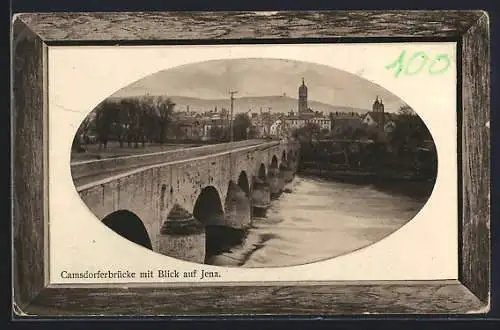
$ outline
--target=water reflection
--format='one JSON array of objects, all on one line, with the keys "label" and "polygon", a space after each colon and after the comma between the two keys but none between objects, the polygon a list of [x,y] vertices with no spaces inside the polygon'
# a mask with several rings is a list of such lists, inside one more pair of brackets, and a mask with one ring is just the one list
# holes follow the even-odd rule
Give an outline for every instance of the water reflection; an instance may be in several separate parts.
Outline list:
[{"label": "water reflection", "polygon": [[[223,266],[264,267],[291,266],[318,261],[344,254],[371,244],[383,238],[396,230],[412,219],[421,209],[428,199],[432,188],[430,184],[402,182],[390,185],[364,185],[329,181],[324,179],[307,177],[297,177],[288,185],[288,191],[272,202],[265,215],[254,213],[252,226],[238,244],[212,256],[207,262],[211,264]],[[421,191],[418,195],[408,193],[408,191]],[[416,189],[407,185],[418,185],[422,189]]]}]

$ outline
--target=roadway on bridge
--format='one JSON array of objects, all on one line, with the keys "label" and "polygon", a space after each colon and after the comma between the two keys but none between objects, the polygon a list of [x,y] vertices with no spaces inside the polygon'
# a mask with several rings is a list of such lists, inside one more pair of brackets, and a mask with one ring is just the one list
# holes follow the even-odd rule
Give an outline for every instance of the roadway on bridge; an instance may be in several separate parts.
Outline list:
[{"label": "roadway on bridge", "polygon": [[[168,152],[145,154],[82,162],[71,164],[73,175],[73,181],[76,187],[80,187],[126,173],[132,170],[155,165],[177,161],[187,160],[224,152],[241,150],[249,147],[269,144],[269,141],[257,140],[244,141],[229,143],[225,143],[208,146],[188,148]],[[128,160],[133,160],[133,164],[125,166],[117,166],[116,162],[124,161],[125,165]],[[84,167],[89,168],[76,175],[75,166]],[[93,168],[98,163],[99,167]],[[104,165],[108,160],[109,164]]]}]

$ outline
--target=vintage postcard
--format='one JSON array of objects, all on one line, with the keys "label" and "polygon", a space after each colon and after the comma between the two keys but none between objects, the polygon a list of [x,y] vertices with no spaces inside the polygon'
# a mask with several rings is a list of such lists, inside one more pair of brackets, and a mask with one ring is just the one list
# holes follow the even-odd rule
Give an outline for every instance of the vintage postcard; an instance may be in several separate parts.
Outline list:
[{"label": "vintage postcard", "polygon": [[48,48],[48,160],[49,166],[48,275],[51,285],[88,285],[168,283],[173,285],[283,283],[315,283],[323,281],[443,280],[458,279],[457,46],[455,42],[395,42],[379,43],[123,46],[54,46]]},{"label": "vintage postcard", "polygon": [[490,46],[488,13],[481,11],[313,11],[309,12],[182,12],[34,13],[16,14],[12,21],[12,98],[13,318],[20,319],[39,317],[164,316],[304,316],[424,314],[487,314],[490,309],[491,284],[490,189]]}]

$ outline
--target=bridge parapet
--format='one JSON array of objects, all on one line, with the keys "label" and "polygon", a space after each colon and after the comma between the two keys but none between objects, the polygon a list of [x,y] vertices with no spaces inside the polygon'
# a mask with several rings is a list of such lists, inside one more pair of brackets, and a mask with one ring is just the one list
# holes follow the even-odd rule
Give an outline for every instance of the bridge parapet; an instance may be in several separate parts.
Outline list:
[{"label": "bridge parapet", "polygon": [[73,180],[77,182],[84,180],[86,178],[91,177],[97,174],[101,175],[122,170],[128,170],[144,166],[179,160],[188,157],[195,157],[212,153],[217,153],[226,150],[234,149],[258,144],[263,142],[260,140],[245,140],[235,142],[225,143],[188,148],[152,153],[134,155],[94,160],[77,162],[71,163],[71,172]]}]

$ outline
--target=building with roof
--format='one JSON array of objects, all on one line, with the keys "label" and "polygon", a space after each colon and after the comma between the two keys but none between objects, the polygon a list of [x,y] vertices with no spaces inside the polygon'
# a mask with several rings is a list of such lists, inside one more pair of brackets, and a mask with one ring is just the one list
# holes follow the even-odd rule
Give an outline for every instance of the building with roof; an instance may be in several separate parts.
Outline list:
[{"label": "building with roof", "polygon": [[341,116],[337,117],[331,116],[332,123],[332,127],[331,131],[333,136],[349,136],[353,134],[356,130],[363,129],[364,125],[359,115],[355,116]]},{"label": "building with roof", "polygon": [[211,118],[204,118],[203,123],[203,129],[202,140],[212,140],[222,138],[230,128],[230,124],[229,120],[227,120],[218,116],[215,116]]},{"label": "building with roof", "polygon": [[203,127],[202,122],[199,118],[188,116],[180,116],[175,118],[169,126],[168,137],[173,139],[188,140],[197,140],[202,138],[203,132]]},{"label": "building with roof", "polygon": [[305,126],[306,124],[311,123],[318,125],[320,129],[324,129],[329,131],[331,128],[331,122],[329,116],[324,116],[322,112],[315,111],[308,107],[308,89],[305,83],[304,78],[302,78],[302,83],[299,87],[298,92],[299,99],[298,100],[298,112],[296,113],[292,111],[284,118],[284,124],[287,130],[291,130],[300,128]]},{"label": "building with roof", "polygon": [[394,115],[385,112],[385,107],[381,98],[380,101],[378,95],[372,106],[372,111],[366,113],[362,118],[362,123],[376,130],[382,138],[384,137],[395,129],[396,124],[394,119]]},{"label": "building with roof", "polygon": [[270,136],[276,138],[281,138],[283,134],[283,121],[279,119],[278,119],[271,125],[270,130]]},{"label": "building with roof", "polygon": [[299,87],[298,94],[299,95],[298,102],[298,110],[299,114],[305,113],[309,110],[307,101],[308,97],[308,89],[306,85],[305,84],[304,78],[302,78],[302,83]]}]

